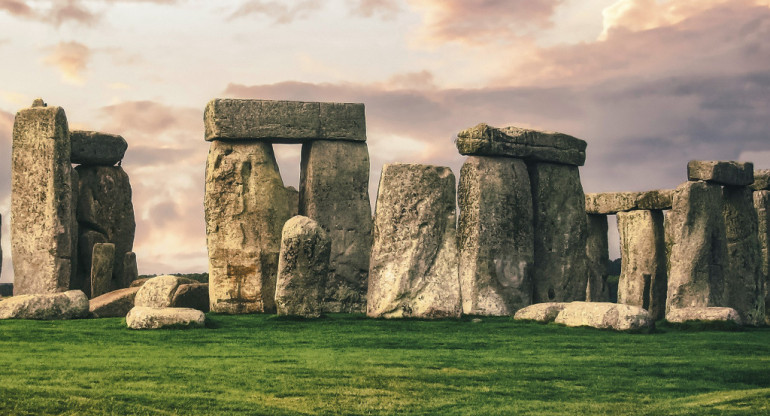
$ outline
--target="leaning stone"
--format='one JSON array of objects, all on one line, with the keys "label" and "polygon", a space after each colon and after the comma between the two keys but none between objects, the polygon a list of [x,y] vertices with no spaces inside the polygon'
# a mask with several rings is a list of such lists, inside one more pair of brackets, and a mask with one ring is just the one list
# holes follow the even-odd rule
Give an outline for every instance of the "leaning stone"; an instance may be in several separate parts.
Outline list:
[{"label": "leaning stone", "polygon": [[263,140],[276,143],[301,143],[318,139],[333,140],[366,141],[365,113],[363,104],[343,103],[329,103],[243,99],[213,99],[208,103],[204,112],[205,136],[206,141],[219,140]]},{"label": "leaning stone", "polygon": [[60,107],[35,106],[17,112],[14,123],[11,169],[12,194],[11,203],[11,250],[13,259],[15,290],[15,295],[64,292],[70,287],[73,232],[71,214],[73,208],[72,193],[69,132],[65,111]]},{"label": "leaning stone", "polygon": [[70,132],[71,146],[71,162],[75,164],[92,165],[113,166],[122,160],[125,154],[128,144],[122,136],[90,131],[84,131],[74,130]]},{"label": "leaning stone", "polygon": [[770,169],[762,169],[754,171],[754,181],[750,188],[756,191],[770,190]]},{"label": "leaning stone", "polygon": [[609,295],[609,288],[607,284],[609,256],[608,231],[608,220],[606,215],[599,215],[587,214],[587,227],[586,250],[587,264],[586,268],[588,275],[586,291],[586,300],[592,302],[608,302],[610,298]]},{"label": "leaning stone", "polygon": [[169,275],[163,275],[152,278],[140,287],[135,299],[135,306],[139,306],[155,308],[164,308],[171,307],[175,295],[180,285],[184,284],[197,283],[196,281],[181,277]]},{"label": "leaning stone", "polygon": [[620,304],[599,302],[573,302],[565,305],[554,321],[556,323],[565,325],[571,327],[577,327],[586,326],[601,329],[610,329],[618,331],[631,330],[637,330],[650,327],[654,322],[647,310],[640,307]]},{"label": "leaning stone", "polygon": [[690,321],[715,322],[732,322],[738,325],[742,325],[740,315],[735,309],[727,307],[692,307],[688,308],[671,309],[666,315],[666,321],[674,323],[682,323]]},{"label": "leaning stone", "polygon": [[372,242],[372,231],[373,223],[368,189],[370,165],[368,149],[366,143],[321,140],[303,144],[302,154],[299,213],[314,220],[327,232],[331,241],[331,251],[328,276],[323,297],[323,308],[325,312],[363,313],[366,309],[366,294]]},{"label": "leaning stone", "polygon": [[280,175],[271,144],[263,142],[232,142],[214,141],[211,145],[207,162],[205,205],[207,241],[209,257],[209,276],[211,309],[214,313],[234,313],[275,312],[274,296],[282,226],[289,218],[287,193]]},{"label": "leaning stone", "polygon": [[560,133],[539,131],[514,127],[496,128],[482,123],[474,127],[458,132],[456,144],[459,152],[463,155],[490,156],[505,156],[541,162],[547,162],[581,166],[585,163],[586,142],[568,135]]},{"label": "leaning stone", "polygon": [[700,180],[730,186],[746,186],[751,185],[754,181],[753,163],[749,162],[744,163],[731,161],[699,161],[693,160],[688,163],[688,181],[698,181]]},{"label": "leaning stone", "polygon": [[137,293],[140,287],[128,287],[130,288],[120,289],[106,293],[100,296],[92,298],[89,302],[89,310],[91,317],[96,318],[119,317],[125,317],[128,312],[134,307],[134,301]]},{"label": "leaning stone", "polygon": [[283,229],[275,298],[278,315],[291,315],[311,318],[320,317],[322,310],[323,289],[329,270],[329,263],[331,242],[326,232],[316,221],[304,216],[295,216],[286,222]]},{"label": "leaning stone", "polygon": [[58,293],[46,294],[41,294],[19,295],[4,299],[0,303],[0,319],[20,319],[53,320],[82,318],[87,316],[89,307],[89,300],[82,291],[76,290]]},{"label": "leaning stone", "polygon": [[531,320],[543,323],[553,322],[561,311],[568,303],[548,302],[546,303],[541,303],[528,306],[517,311],[514,316],[514,320]]},{"label": "leaning stone", "polygon": [[586,199],[586,212],[590,214],[596,214],[613,215],[619,212],[638,210],[666,210],[671,208],[672,204],[673,190],[653,190],[644,192],[618,192],[590,193],[585,195]]},{"label": "leaning stone", "polygon": [[174,294],[170,304],[171,307],[184,308],[190,308],[200,310],[204,312],[208,312],[210,308],[209,291],[209,285],[206,283],[188,283],[184,284],[180,284]]},{"label": "leaning stone", "polygon": [[115,253],[115,245],[110,243],[100,243],[94,245],[92,255],[91,276],[90,274],[91,288],[91,297],[97,297],[110,291]]},{"label": "leaning stone", "polygon": [[199,310],[187,308],[156,308],[136,306],[130,310],[126,317],[126,322],[129,329],[152,329],[175,328],[192,328],[205,326],[205,316],[203,312]]},{"label": "leaning stone", "polygon": [[765,323],[770,325],[770,230],[770,191],[758,191],[753,193],[754,206],[758,217],[758,239],[760,247],[760,256],[765,289]]},{"label": "leaning stone", "polygon": [[122,281],[130,287],[133,286],[133,282],[138,279],[138,268],[137,264],[136,255],[134,252],[126,252],[123,258],[123,277]]},{"label": "leaning stone", "polygon": [[532,303],[532,270],[534,266],[532,200],[529,176],[525,163],[518,159],[469,156],[461,169],[458,193],[458,203],[460,210],[458,241],[460,253],[460,281],[462,292],[463,313],[471,315],[486,315],[507,316]]},{"label": "leaning stone", "polygon": [[392,318],[403,317],[436,318],[459,317],[462,310],[458,272],[458,257],[456,239],[455,177],[449,168],[415,164],[386,164],[382,171],[376,209],[373,246],[370,267],[367,312],[367,316]]}]

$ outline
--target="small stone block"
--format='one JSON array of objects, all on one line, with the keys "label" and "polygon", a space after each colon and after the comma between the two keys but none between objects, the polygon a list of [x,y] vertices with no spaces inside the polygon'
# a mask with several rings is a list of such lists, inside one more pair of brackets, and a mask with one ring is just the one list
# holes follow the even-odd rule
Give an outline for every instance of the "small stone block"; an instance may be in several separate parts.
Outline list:
[{"label": "small stone block", "polygon": [[693,160],[688,163],[688,180],[693,181],[701,180],[728,186],[746,186],[751,185],[754,181],[754,176],[753,165],[751,162],[719,161],[699,161]]},{"label": "small stone block", "polygon": [[754,171],[754,181],[750,188],[756,191],[766,190],[770,190],[770,169],[761,169]]},{"label": "small stone block", "polygon": [[74,130],[70,132],[71,148],[71,162],[75,164],[109,166],[113,166],[122,160],[128,147],[126,140],[122,136],[90,131],[84,131]]}]

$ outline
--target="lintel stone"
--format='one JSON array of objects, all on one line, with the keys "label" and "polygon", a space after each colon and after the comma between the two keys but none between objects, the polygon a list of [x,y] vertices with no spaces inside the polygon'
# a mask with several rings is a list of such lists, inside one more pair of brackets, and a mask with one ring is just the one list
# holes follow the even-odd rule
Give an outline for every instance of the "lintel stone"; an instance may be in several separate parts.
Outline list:
[{"label": "lintel stone", "polygon": [[70,132],[71,150],[71,162],[75,164],[112,166],[121,161],[124,156],[128,146],[126,141],[122,136],[91,131],[86,131],[74,130]]},{"label": "lintel stone", "polygon": [[770,190],[770,169],[760,169],[754,171],[754,181],[751,187],[754,191]]},{"label": "lintel stone", "polygon": [[701,180],[728,186],[746,186],[751,185],[754,181],[754,175],[753,164],[749,162],[721,161],[699,161],[693,160],[688,163],[688,180],[693,181]]},{"label": "lintel stone", "polygon": [[672,199],[674,190],[652,190],[644,192],[620,192],[590,193],[586,194],[586,210],[587,214],[613,215],[619,212],[638,210],[667,210],[672,208]]}]

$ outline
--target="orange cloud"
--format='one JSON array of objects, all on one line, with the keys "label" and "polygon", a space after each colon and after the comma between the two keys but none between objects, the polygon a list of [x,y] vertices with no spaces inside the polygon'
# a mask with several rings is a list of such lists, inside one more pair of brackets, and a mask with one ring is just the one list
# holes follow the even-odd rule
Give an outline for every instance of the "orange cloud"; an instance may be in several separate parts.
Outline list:
[{"label": "orange cloud", "polygon": [[302,0],[288,6],[285,2],[258,0],[250,0],[241,5],[236,11],[231,14],[231,19],[244,17],[251,14],[258,15],[263,15],[271,19],[278,24],[287,24],[299,19],[307,18],[311,13],[321,8],[321,2],[314,0]]},{"label": "orange cloud", "polygon": [[91,57],[91,50],[87,46],[72,40],[71,42],[62,42],[55,46],[47,49],[51,52],[44,58],[44,63],[55,66],[61,73],[63,79],[67,82],[75,84],[84,84],[84,75]]},{"label": "orange cloud", "polygon": [[359,0],[352,5],[351,13],[363,17],[372,17],[379,14],[385,18],[390,18],[396,15],[400,10],[400,6],[396,0]]}]

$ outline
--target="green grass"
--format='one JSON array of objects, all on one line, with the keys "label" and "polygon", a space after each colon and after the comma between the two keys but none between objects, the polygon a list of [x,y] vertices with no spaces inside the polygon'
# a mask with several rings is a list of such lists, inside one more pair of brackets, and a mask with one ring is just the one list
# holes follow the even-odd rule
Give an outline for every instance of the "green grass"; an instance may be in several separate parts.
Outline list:
[{"label": "green grass", "polygon": [[689,330],[685,327],[661,327],[651,334],[633,334],[518,322],[505,318],[485,318],[476,323],[470,319],[438,321],[402,320],[371,320],[356,316],[335,315],[315,321],[279,318],[271,315],[229,316],[209,314],[209,328],[190,330],[128,331],[123,319],[82,320],[58,322],[0,321],[0,415],[50,415],[127,414],[154,415],[193,414],[427,414],[454,415],[527,414],[770,414],[770,329],[750,329],[739,331]]}]

